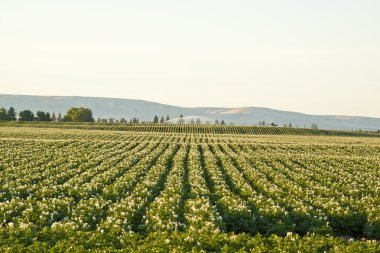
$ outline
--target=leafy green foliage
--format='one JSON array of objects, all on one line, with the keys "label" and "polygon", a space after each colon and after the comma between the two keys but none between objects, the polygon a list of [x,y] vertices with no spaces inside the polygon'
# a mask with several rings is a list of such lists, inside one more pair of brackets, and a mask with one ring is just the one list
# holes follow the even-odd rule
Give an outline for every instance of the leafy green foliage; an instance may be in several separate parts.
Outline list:
[{"label": "leafy green foliage", "polygon": [[[117,251],[140,252],[158,251],[265,252],[378,252],[380,235],[379,188],[380,138],[326,136],[219,134],[204,132],[205,127],[193,128],[166,128],[164,132],[153,131],[161,128],[159,124],[145,125],[147,131],[116,131],[120,125],[110,124],[101,124],[103,131],[93,130],[98,125],[91,123],[40,123],[33,124],[0,124],[0,152],[5,156],[0,161],[0,250],[13,252],[74,251]],[[168,132],[168,129],[195,130],[191,133]],[[124,124],[131,128],[138,126]]]},{"label": "leafy green foliage", "polygon": [[16,119],[16,112],[14,108],[12,107],[11,106],[7,112],[7,120],[11,121],[15,121]]},{"label": "leafy green foliage", "polygon": [[28,110],[24,110],[20,112],[19,113],[19,120],[22,121],[33,121],[34,119],[34,113],[32,111]]},{"label": "leafy green foliage", "polygon": [[37,111],[36,116],[36,120],[39,121],[51,121],[51,117],[49,112]]},{"label": "leafy green foliage", "polygon": [[1,107],[0,108],[0,119],[1,121],[6,120],[7,120],[7,112],[5,108]]},{"label": "leafy green foliage", "polygon": [[81,107],[79,108],[73,107],[69,109],[66,114],[63,118],[63,121],[80,122],[94,122],[94,121],[91,109]]},{"label": "leafy green foliage", "polygon": [[4,108],[2,107],[0,107],[0,121],[15,121],[16,119],[16,112],[14,108],[12,107],[9,108],[8,111]]}]

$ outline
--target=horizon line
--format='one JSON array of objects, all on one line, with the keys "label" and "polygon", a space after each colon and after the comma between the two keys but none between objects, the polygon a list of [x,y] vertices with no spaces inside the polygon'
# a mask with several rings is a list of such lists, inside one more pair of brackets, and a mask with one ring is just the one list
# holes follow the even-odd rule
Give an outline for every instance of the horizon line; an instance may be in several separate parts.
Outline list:
[{"label": "horizon line", "polygon": [[236,107],[210,106],[194,106],[196,107],[188,106],[182,106],[170,104],[166,104],[162,102],[158,102],[144,99],[126,98],[116,97],[89,96],[77,95],[52,95],[18,94],[6,94],[0,93],[0,95],[11,96],[23,96],[46,97],[56,97],[79,98],[89,98],[110,99],[127,100],[131,100],[140,101],[159,104],[161,105],[177,107],[189,109],[209,108],[214,109],[232,109],[251,108],[255,108],[266,109],[285,112],[294,113],[313,116],[329,116],[352,117],[360,117],[365,118],[380,119],[380,117],[368,116],[357,115],[337,114],[314,114],[296,111],[291,110],[277,109],[261,106],[240,106]]}]

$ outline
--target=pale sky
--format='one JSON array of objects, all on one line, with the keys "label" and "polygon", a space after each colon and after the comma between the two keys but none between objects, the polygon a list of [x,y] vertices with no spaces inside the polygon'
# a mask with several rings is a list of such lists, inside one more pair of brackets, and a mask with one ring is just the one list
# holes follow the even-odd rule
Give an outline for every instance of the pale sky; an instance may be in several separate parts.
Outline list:
[{"label": "pale sky", "polygon": [[218,106],[231,107],[258,106],[316,114],[336,114],[380,117],[380,0],[228,0],[155,1],[89,0],[0,0],[0,94],[8,94],[89,96],[140,99],[182,106]]}]

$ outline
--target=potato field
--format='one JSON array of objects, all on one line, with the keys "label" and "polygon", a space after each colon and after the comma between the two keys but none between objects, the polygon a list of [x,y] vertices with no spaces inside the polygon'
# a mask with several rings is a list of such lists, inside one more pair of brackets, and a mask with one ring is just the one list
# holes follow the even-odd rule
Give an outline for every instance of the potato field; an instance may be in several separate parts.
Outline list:
[{"label": "potato field", "polygon": [[2,252],[41,252],[48,249],[59,252],[87,251],[160,252],[202,252],[299,252],[380,252],[380,136],[362,133],[265,127],[144,125],[126,126],[107,124],[37,124],[0,124],[0,248]]}]

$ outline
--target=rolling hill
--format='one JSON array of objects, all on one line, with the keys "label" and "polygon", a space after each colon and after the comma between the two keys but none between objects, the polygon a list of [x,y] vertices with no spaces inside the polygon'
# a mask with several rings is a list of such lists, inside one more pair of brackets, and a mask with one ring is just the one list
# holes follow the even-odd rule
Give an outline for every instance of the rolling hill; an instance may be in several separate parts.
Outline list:
[{"label": "rolling hill", "polygon": [[304,127],[310,127],[311,123],[316,123],[320,128],[325,129],[357,130],[359,129],[373,131],[380,129],[380,118],[363,117],[355,116],[325,115],[310,115],[301,113],[277,110],[259,107],[228,108],[212,107],[203,107],[191,108],[168,105],[141,100],[108,98],[65,96],[39,96],[17,95],[0,95],[0,107],[8,107],[13,106],[17,111],[29,109],[35,112],[39,110],[65,114],[68,108],[75,106],[81,106],[91,108],[95,118],[112,118],[116,119],[123,118],[128,119],[136,117],[143,121],[152,121],[155,115],[164,116],[169,115],[172,120],[180,115],[195,117],[206,118],[213,121],[218,119],[219,121],[223,119],[228,124],[232,123],[237,124],[256,124],[260,121],[264,121],[268,124],[273,123],[280,125],[291,123],[295,126]]}]

